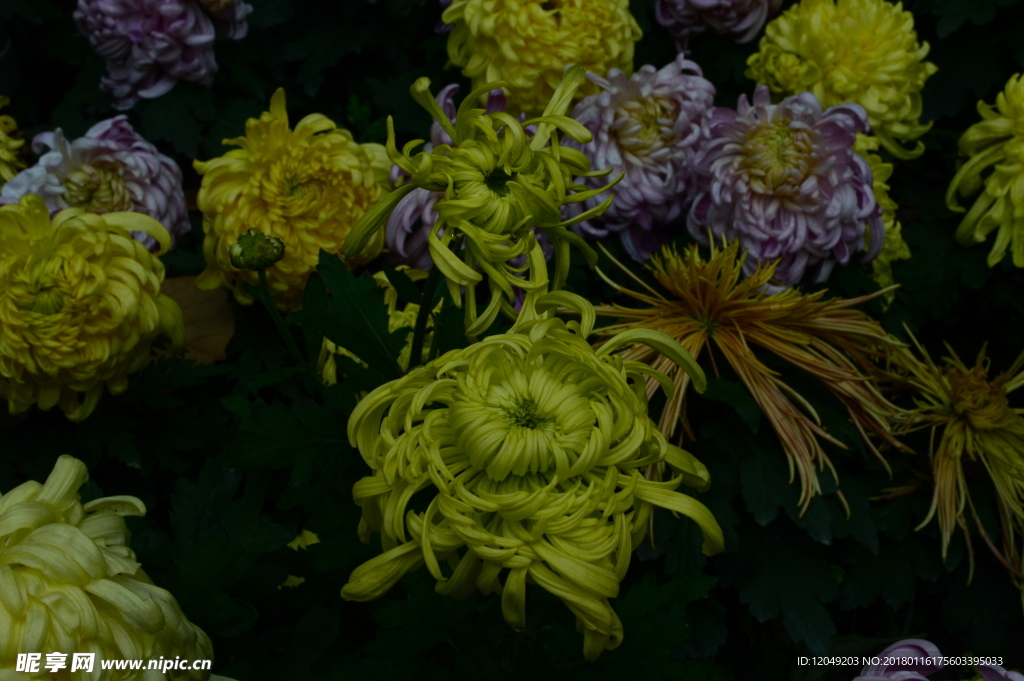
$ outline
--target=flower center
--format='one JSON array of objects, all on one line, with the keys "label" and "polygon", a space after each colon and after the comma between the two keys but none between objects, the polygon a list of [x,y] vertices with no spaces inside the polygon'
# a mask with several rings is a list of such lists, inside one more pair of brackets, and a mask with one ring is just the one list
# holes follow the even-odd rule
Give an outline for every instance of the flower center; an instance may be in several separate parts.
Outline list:
[{"label": "flower center", "polygon": [[787,184],[794,188],[798,188],[807,174],[808,161],[812,150],[811,134],[807,130],[792,129],[788,117],[756,126],[749,132],[744,148],[746,159],[744,164],[752,176],[759,177],[764,184],[764,191],[773,192]]},{"label": "flower center", "polygon": [[30,308],[33,311],[45,315],[51,315],[60,312],[64,306],[64,298],[62,292],[55,286],[40,287],[40,289],[33,298]]},{"label": "flower center", "polygon": [[66,199],[70,207],[77,207],[96,214],[132,210],[134,206],[130,193],[125,185],[117,166],[110,164],[83,165],[70,173],[63,183],[66,190]]},{"label": "flower center", "polygon": [[536,412],[536,405],[533,400],[525,399],[514,406],[505,410],[507,420],[511,425],[522,428],[536,429],[545,421],[540,418]]},{"label": "flower center", "polygon": [[1006,421],[1013,418],[1013,413],[1009,406],[1007,397],[1001,381],[988,382],[985,368],[977,367],[966,373],[953,368],[946,370],[950,382],[952,409],[958,417],[966,421],[969,426],[976,430],[985,430],[1001,428]]},{"label": "flower center", "polygon": [[510,190],[506,184],[514,178],[500,169],[496,168],[485,177],[484,182],[491,191],[500,196],[505,196],[509,194]]}]

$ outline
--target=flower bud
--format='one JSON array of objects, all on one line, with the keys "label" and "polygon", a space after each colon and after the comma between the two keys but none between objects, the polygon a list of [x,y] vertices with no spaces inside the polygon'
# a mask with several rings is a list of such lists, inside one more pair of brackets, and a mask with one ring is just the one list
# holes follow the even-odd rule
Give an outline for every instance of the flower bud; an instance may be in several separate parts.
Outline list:
[{"label": "flower bud", "polygon": [[240,235],[237,242],[229,248],[229,255],[231,263],[236,269],[255,270],[263,269],[271,266],[282,259],[284,255],[284,242],[277,238],[268,236],[255,229],[249,229],[248,231]]}]

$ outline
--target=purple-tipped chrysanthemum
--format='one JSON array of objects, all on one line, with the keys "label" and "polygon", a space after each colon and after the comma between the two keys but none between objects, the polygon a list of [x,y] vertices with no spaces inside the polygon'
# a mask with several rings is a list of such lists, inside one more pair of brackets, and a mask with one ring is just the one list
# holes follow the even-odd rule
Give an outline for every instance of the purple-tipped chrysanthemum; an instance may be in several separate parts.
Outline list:
[{"label": "purple-tipped chrysanthemum", "polygon": [[[708,139],[708,115],[713,105],[715,88],[703,75],[698,65],[679,54],[676,60],[659,70],[647,64],[628,78],[619,68],[610,70],[606,79],[592,74],[587,76],[604,91],[584,99],[574,109],[572,116],[590,130],[594,139],[585,145],[567,139],[564,145],[579,149],[590,159],[592,168],[612,168],[612,178],[624,170],[625,178],[610,191],[616,195],[611,207],[600,217],[577,224],[573,229],[587,238],[603,238],[611,232],[620,234],[624,245],[634,259],[643,263],[651,252],[671,239],[673,228],[680,229],[695,192],[693,169],[696,153]],[[580,204],[569,204],[569,215],[577,215],[602,203],[608,195],[603,194]],[[582,183],[595,188],[608,183],[606,178],[581,178]]]},{"label": "purple-tipped chrysanthemum", "polygon": [[939,649],[930,641],[919,639],[909,639],[894,643],[877,656],[879,664],[865,666],[859,675],[852,681],[927,681],[927,676],[944,668]]},{"label": "purple-tipped chrysanthemum", "polygon": [[1024,675],[1019,672],[1009,671],[1002,667],[997,665],[984,664],[977,667],[978,671],[985,681],[1024,681]]},{"label": "purple-tipped chrysanthemum", "polygon": [[656,19],[675,37],[680,51],[686,48],[688,39],[709,29],[716,33],[730,36],[740,43],[750,42],[760,33],[769,15],[779,10],[783,0],[658,0],[656,7]]},{"label": "purple-tipped chrysanthemum", "polygon": [[[405,264],[417,269],[429,270],[432,266],[427,240],[430,229],[438,217],[433,205],[444,198],[444,192],[432,192],[425,189],[417,188],[399,202],[386,223],[386,244],[390,252],[389,261],[392,265]],[[456,84],[450,84],[439,92],[435,99],[454,125],[456,109],[453,99],[460,87]],[[423,148],[428,152],[436,146],[450,145],[454,142],[435,120],[431,125],[430,140]],[[506,97],[500,89],[489,94],[486,106],[487,114],[506,110]],[[550,256],[551,249],[550,240],[542,233],[537,235],[546,255]],[[397,165],[391,168],[391,180],[394,185],[402,173]],[[534,132],[533,126],[528,126],[525,131]],[[519,121],[525,120],[525,116],[520,114]]]},{"label": "purple-tipped chrysanthemum", "polygon": [[809,92],[786,98],[777,105],[771,103],[768,86],[757,87],[751,105],[744,94],[739,99],[738,110],[719,108],[712,112],[709,126],[711,138],[695,160],[700,191],[688,215],[688,229],[696,240],[707,245],[709,233],[739,241],[749,255],[744,266],[749,274],[762,261],[781,259],[775,277],[785,286],[797,284],[809,269],[816,268],[816,281],[825,281],[836,263],[848,264],[853,254],[865,248],[865,229],[871,230],[865,262],[879,254],[884,240],[884,225],[873,192],[872,172],[866,161],[853,150],[856,133],[869,131],[865,110],[857,104],[838,105],[823,112],[819,101]]},{"label": "purple-tipped chrysanthemum", "polygon": [[[176,163],[135,132],[125,116],[121,115],[96,124],[82,137],[68,143],[60,129],[37,135],[32,142],[33,152],[42,155],[36,165],[23,171],[6,183],[0,193],[0,203],[13,202],[26,194],[39,194],[52,212],[76,206],[98,214],[120,211],[132,211],[146,214],[161,222],[174,239],[190,230],[182,184],[181,170]],[[156,243],[152,237],[136,232],[135,237],[152,248]]]},{"label": "purple-tipped chrysanthemum", "polygon": [[240,39],[247,34],[246,18],[252,10],[250,5],[240,0],[203,0],[202,5],[196,0],[78,0],[74,18],[79,28],[89,39],[91,47],[107,62],[107,73],[101,80],[101,88],[114,96],[113,107],[122,110],[130,109],[140,98],[149,99],[159,97],[174,87],[179,79],[210,85],[217,71],[213,45],[218,34],[225,38]]}]

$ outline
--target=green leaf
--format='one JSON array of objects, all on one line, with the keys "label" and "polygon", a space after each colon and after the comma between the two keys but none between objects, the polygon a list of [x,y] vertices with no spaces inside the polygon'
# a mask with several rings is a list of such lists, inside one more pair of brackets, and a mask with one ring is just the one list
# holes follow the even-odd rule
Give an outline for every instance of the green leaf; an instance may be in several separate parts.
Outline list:
[{"label": "green leaf", "polygon": [[215,120],[216,112],[212,90],[199,85],[180,81],[171,91],[159,98],[146,103],[142,115],[142,121],[145,137],[151,141],[166,140],[179,152],[193,159],[197,156],[200,142],[203,138],[203,122]]},{"label": "green leaf", "polygon": [[400,300],[419,305],[422,303],[422,294],[405,271],[401,271],[384,265],[383,270],[388,281],[397,293]]},{"label": "green leaf", "polygon": [[736,411],[753,433],[757,433],[761,417],[761,409],[747,389],[739,384],[720,377],[708,379],[707,390],[700,396],[709,399],[727,403]]},{"label": "green leaf", "polygon": [[743,497],[748,510],[759,524],[766,525],[777,517],[780,507],[794,508],[799,498],[798,481],[789,482],[784,453],[773,448],[771,450],[753,449],[740,459],[739,468]]},{"label": "green leaf", "polygon": [[740,600],[748,605],[755,618],[762,622],[781,617],[786,631],[793,640],[805,643],[813,653],[820,654],[828,651],[830,638],[837,632],[831,616],[823,604],[835,600],[840,594],[828,563],[818,551],[808,551],[806,545],[792,540],[781,532],[762,531],[756,539],[756,559],[753,576],[739,591]]},{"label": "green leaf", "polygon": [[987,24],[994,19],[997,8],[1014,6],[1018,0],[935,0],[931,11],[940,18],[936,28],[939,38],[944,38],[958,29],[967,21],[979,26]]},{"label": "green leaf", "polygon": [[[269,517],[259,512],[266,484],[251,477],[242,498],[236,498],[242,477],[239,473],[221,468],[209,460],[196,483],[183,479],[179,480],[171,504],[171,526],[175,539],[176,575],[172,591],[189,617],[212,635],[233,636],[251,628],[257,620],[257,612],[251,603],[233,594],[230,587],[239,583],[254,569],[261,554],[283,547],[293,536],[293,528],[273,523]],[[258,594],[246,593],[248,599]]]},{"label": "green leaf", "polygon": [[339,346],[347,349],[369,365],[389,378],[396,378],[402,375],[397,359],[408,332],[405,328],[390,334],[388,327],[388,317],[384,299],[384,292],[367,273],[356,279],[337,256],[321,251],[318,270],[331,296],[329,301],[327,322],[325,330],[327,337]]}]

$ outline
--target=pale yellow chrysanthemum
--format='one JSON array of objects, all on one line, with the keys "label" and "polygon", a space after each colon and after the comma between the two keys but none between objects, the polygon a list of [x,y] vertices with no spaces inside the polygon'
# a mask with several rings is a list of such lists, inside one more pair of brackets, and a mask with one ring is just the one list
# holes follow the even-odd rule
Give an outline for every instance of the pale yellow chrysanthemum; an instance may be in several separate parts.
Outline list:
[{"label": "pale yellow chrysanthemum", "polygon": [[[11,413],[22,412],[34,404],[45,410],[58,405],[72,421],[84,419],[93,411],[106,385],[113,395],[126,390],[128,375],[142,368],[150,357],[151,343],[162,334],[170,336],[175,345],[182,345],[185,337],[181,310],[172,299],[160,293],[165,270],[157,255],[166,251],[171,239],[165,228],[151,217],[135,212],[116,212],[99,216],[74,208],[61,211],[51,221],[49,209],[38,195],[25,195],[17,203],[0,207],[0,396],[7,399]],[[154,255],[131,235],[131,231],[147,233],[159,242],[160,252]]]},{"label": "pale yellow chrysanthemum", "polygon": [[[320,249],[337,254],[352,226],[368,207],[389,191],[387,174],[391,166],[382,144],[357,144],[350,133],[319,113],[304,117],[293,130],[289,126],[283,88],[274,93],[269,111],[246,123],[246,136],[224,141],[239,148],[207,162],[195,161],[195,169],[204,176],[197,202],[204,215],[204,255],[208,265],[196,283],[203,289],[227,286],[241,304],[253,303],[243,285],[258,285],[257,272],[235,269],[228,254],[242,233],[254,228],[285,243],[284,258],[266,271],[275,304],[285,312],[300,309],[305,282],[318,263]],[[374,235],[364,254],[364,261],[376,256],[383,246],[383,232]]]},{"label": "pale yellow chrysanthemum", "polygon": [[[580,297],[563,291],[539,296],[532,320],[519,322],[508,334],[490,336],[465,349],[452,351],[373,391],[355,407],[348,424],[349,438],[373,473],[355,484],[354,497],[363,510],[359,536],[368,542],[371,531],[381,532],[383,553],[354,570],[341,595],[348,600],[365,601],[380,597],[406,573],[425,565],[437,582],[436,592],[463,599],[476,590],[501,595],[503,616],[516,630],[526,627],[526,586],[530,582],[558,596],[576,616],[587,660],[620,644],[624,629],[608,600],[617,595],[634,549],[643,540],[654,505],[691,517],[704,533],[704,553],[711,555],[723,549],[723,532],[708,509],[693,498],[673,491],[683,484],[706,490],[710,481],[706,468],[688,453],[668,443],[647,415],[646,376],[654,377],[671,390],[672,380],[642,364],[611,354],[625,344],[652,345],[681,366],[701,391],[705,376],[685,350],[662,334],[641,329],[620,334],[595,351],[586,341],[595,320],[593,308]],[[670,481],[648,481],[644,471],[662,461],[673,469]],[[569,322],[547,317],[555,306],[575,309],[583,319]],[[427,505],[425,512],[409,507],[414,496]]]},{"label": "pale yellow chrysanthemum", "polygon": [[[904,348],[897,351],[898,363],[908,371],[903,378],[915,392],[915,408],[901,415],[895,429],[898,434],[923,429],[930,430],[931,449],[930,454],[934,488],[931,510],[918,529],[937,516],[942,538],[942,555],[945,560],[951,538],[957,526],[963,529],[973,565],[973,551],[967,517],[968,507],[978,532],[993,553],[1008,570],[1018,587],[1024,590],[1024,467],[1024,409],[1010,407],[1008,394],[1024,385],[1024,352],[1005,373],[990,377],[990,363],[983,347],[973,367],[967,365],[947,346],[948,356],[937,365],[915,339],[918,354]],[[1003,549],[999,550],[989,537],[971,498],[967,480],[970,469],[987,473],[995,489],[1001,524]]]},{"label": "pale yellow chrysanthemum", "polygon": [[866,109],[872,129],[888,152],[899,158],[913,158],[923,153],[924,147],[920,142],[910,151],[899,143],[915,141],[932,127],[919,121],[922,111],[921,91],[926,80],[938,69],[933,63],[923,61],[929,50],[928,43],[918,43],[912,14],[887,0],[802,0],[768,24],[758,52],[749,58],[747,76],[767,85],[779,95],[791,95],[810,90],[826,108],[855,101]]},{"label": "pale yellow chrysanthemum", "polygon": [[[859,133],[853,149],[866,159],[871,169],[873,178],[873,189],[876,201],[882,211],[882,218],[885,230],[885,237],[881,253],[872,262],[873,278],[881,288],[891,287],[895,282],[892,271],[892,262],[908,259],[912,256],[909,247],[902,238],[901,225],[896,219],[897,203],[890,197],[888,182],[893,172],[893,164],[885,163],[877,153],[879,142],[877,138]],[[895,298],[895,289],[885,294],[886,305],[891,304]],[[869,233],[866,237],[866,244],[870,239]]]},{"label": "pale yellow chrysanthemum", "polygon": [[1014,267],[1024,267],[1024,78],[1015,73],[1009,80],[1004,91],[997,96],[995,108],[979,101],[977,109],[984,120],[970,127],[959,140],[960,153],[969,158],[959,169],[951,183],[946,196],[948,208],[958,212],[965,212],[958,202],[958,196],[967,199],[979,195],[956,231],[957,241],[965,246],[983,242],[992,231],[998,230],[988,260],[990,268],[1001,261],[1010,248]]},{"label": "pale yellow chrysanthemum", "polygon": [[145,515],[144,503],[132,496],[105,497],[82,505],[77,491],[88,478],[85,464],[68,455],[61,456],[44,484],[29,480],[0,497],[0,633],[0,674],[15,670],[18,654],[60,652],[70,656],[75,653],[95,653],[94,672],[67,669],[56,672],[25,673],[19,678],[70,681],[143,681],[170,680],[207,681],[210,671],[174,670],[162,674],[144,670],[102,670],[100,660],[183,658],[193,660],[213,658],[212,644],[204,632],[186,619],[172,594],[152,584],[129,547],[129,533],[122,517]]},{"label": "pale yellow chrysanthemum", "polygon": [[[474,90],[487,82],[503,80],[508,96],[507,111],[512,114],[536,115],[543,111],[560,81],[564,67],[580,62],[588,71],[604,76],[612,68],[618,68],[631,75],[633,67],[634,43],[641,38],[642,32],[629,10],[629,0],[454,0],[442,15],[442,21],[454,25],[448,39],[448,54],[451,62],[462,69],[463,75],[471,79]],[[576,94],[577,101],[600,90],[588,81]]]},{"label": "pale yellow chrysanthemum", "polygon": [[[379,286],[385,289],[385,303],[387,307],[389,333],[404,328],[408,328],[408,338],[397,359],[399,367],[404,371],[408,368],[412,350],[412,337],[420,306],[414,303],[406,303],[404,307],[399,308],[397,292],[388,281],[384,272],[380,272],[374,275],[374,279]],[[339,377],[337,363],[337,355],[343,355],[361,363],[361,359],[345,348],[339,346],[325,337],[323,343],[318,365],[318,370],[327,386],[337,384]],[[405,271],[412,281],[422,281],[429,274],[420,270],[410,269],[400,265],[399,270]],[[424,355],[429,351],[433,333],[429,333],[425,336]],[[428,328],[433,327],[432,319],[427,319]]]},{"label": "pale yellow chrysanthemum", "polygon": [[[16,122],[11,116],[3,115],[0,119],[0,186],[11,179],[27,166],[23,157],[25,141],[20,132]],[[0,96],[0,110],[11,102],[7,96]]]}]

